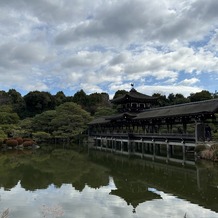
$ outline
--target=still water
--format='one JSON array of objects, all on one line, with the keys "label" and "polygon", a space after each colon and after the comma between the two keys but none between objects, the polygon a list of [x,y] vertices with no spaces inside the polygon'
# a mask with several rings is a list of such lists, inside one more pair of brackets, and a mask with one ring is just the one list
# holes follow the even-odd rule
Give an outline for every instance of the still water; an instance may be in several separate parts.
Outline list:
[{"label": "still water", "polygon": [[34,154],[28,152],[0,153],[0,217],[21,218],[55,217],[75,218],[97,218],[122,217],[129,218],[133,217],[142,218],[146,217],[157,218],[161,217],[184,218],[199,217],[212,218],[218,217],[218,165],[213,163],[206,162],[202,162],[192,166],[178,166],[161,163],[150,162],[146,160],[132,159],[105,153],[93,152],[88,155],[69,150],[55,150],[45,153],[41,151]]}]

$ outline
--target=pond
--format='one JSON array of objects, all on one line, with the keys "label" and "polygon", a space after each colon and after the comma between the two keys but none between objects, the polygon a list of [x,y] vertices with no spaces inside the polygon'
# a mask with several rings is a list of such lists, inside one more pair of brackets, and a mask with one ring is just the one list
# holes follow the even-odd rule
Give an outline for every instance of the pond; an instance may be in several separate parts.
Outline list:
[{"label": "pond", "polygon": [[163,163],[152,162],[147,160],[128,158],[98,151],[94,151],[89,154],[70,150],[57,149],[46,153],[39,151],[33,154],[28,151],[11,151],[4,154],[0,152],[0,217],[21,218],[55,217],[74,218],[96,218],[123,217],[128,218],[135,217],[139,218],[149,217],[153,218],[166,217],[182,217],[180,218],[202,217],[209,218],[218,217],[218,165],[210,162],[201,162],[191,166],[172,165]]}]

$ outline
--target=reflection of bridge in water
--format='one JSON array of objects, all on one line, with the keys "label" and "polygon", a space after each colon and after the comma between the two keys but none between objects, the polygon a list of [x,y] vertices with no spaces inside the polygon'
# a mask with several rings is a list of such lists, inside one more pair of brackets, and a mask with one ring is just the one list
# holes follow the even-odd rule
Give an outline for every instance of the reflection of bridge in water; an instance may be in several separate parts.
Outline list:
[{"label": "reflection of bridge in water", "polygon": [[90,153],[91,160],[107,167],[111,170],[111,176],[113,177],[117,190],[112,190],[111,194],[116,195],[124,199],[127,203],[132,205],[135,208],[141,203],[155,199],[159,199],[160,195],[150,191],[149,188],[153,188],[160,191],[171,194],[185,200],[212,210],[218,212],[217,195],[218,197],[218,167],[206,162],[207,165],[199,164],[183,167],[180,165],[172,165],[156,162],[132,158],[116,156],[112,154],[93,150]]}]

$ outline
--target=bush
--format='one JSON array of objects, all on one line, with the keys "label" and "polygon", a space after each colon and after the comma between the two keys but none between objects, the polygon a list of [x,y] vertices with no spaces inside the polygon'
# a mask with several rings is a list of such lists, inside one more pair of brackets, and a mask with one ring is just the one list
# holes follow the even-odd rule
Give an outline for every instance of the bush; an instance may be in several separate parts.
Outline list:
[{"label": "bush", "polygon": [[33,146],[34,142],[33,140],[29,140],[24,142],[23,143],[23,147],[28,147]]},{"label": "bush", "polygon": [[9,139],[6,141],[6,145],[10,147],[16,147],[18,145],[18,141],[14,139]]},{"label": "bush", "polygon": [[213,159],[217,161],[218,159],[218,150],[215,150],[213,153]]},{"label": "bush", "polygon": [[17,140],[18,144],[19,145],[23,144],[23,139],[20,137],[16,138],[13,139]]},{"label": "bush", "polygon": [[195,152],[197,153],[201,153],[199,152],[203,151],[207,149],[207,146],[205,145],[197,145],[195,148]]}]

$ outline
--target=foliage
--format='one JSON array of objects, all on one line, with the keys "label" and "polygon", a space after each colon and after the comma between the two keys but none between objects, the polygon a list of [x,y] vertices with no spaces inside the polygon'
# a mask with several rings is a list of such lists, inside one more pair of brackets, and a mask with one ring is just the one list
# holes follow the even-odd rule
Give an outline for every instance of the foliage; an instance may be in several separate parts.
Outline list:
[{"label": "foliage", "polygon": [[178,94],[178,93],[174,95],[172,92],[171,94],[169,94],[168,98],[170,106],[171,105],[177,104],[188,103],[190,100],[189,99],[184,97],[182,94]]},{"label": "foliage", "polygon": [[213,96],[210,92],[206,90],[202,90],[201,92],[193,93],[192,92],[188,98],[188,100],[189,98],[191,102],[195,102],[199,101],[208,100],[213,98]]},{"label": "foliage", "polygon": [[62,104],[55,109],[57,110],[53,110],[47,111],[35,116],[32,123],[32,128],[34,132],[39,132],[39,134],[38,135],[34,133],[34,136],[38,136],[43,132],[48,134],[46,137],[49,135],[53,136],[72,137],[78,134],[83,131],[87,128],[86,124],[91,120],[91,116],[77,104],[72,102],[67,102],[63,104]]},{"label": "foliage", "polygon": [[37,141],[44,141],[42,140],[47,139],[51,137],[52,136],[48,133],[42,131],[38,131],[38,132],[33,133],[33,138]]},{"label": "foliage", "polygon": [[75,93],[73,98],[73,102],[74,102],[81,105],[83,108],[85,107],[88,101],[86,93],[81,89],[81,90]]},{"label": "foliage", "polygon": [[6,142],[7,146],[14,147],[18,145],[18,141],[15,139],[8,139]]},{"label": "foliage", "polygon": [[206,146],[202,144],[203,145],[198,145],[195,147],[195,151],[196,153],[200,153],[202,151],[206,149]]},{"label": "foliage", "polygon": [[113,99],[120,97],[123,95],[127,94],[128,92],[125,90],[119,90],[115,92]]},{"label": "foliage", "polygon": [[66,96],[65,95],[62,91],[59,91],[59,93],[58,91],[54,97],[55,99],[55,105],[57,106],[61,105],[61,104],[66,102],[67,100]]},{"label": "foliage", "polygon": [[33,131],[43,131],[48,133],[52,133],[53,130],[54,132],[54,128],[52,124],[51,125],[51,121],[56,117],[56,110],[49,110],[35,116],[33,119],[32,125]]},{"label": "foliage", "polygon": [[109,107],[98,107],[94,115],[97,119],[97,117],[107,116],[115,114],[116,111],[113,109]]},{"label": "foliage", "polygon": [[32,117],[43,112],[47,110],[50,110],[55,108],[55,98],[50,93],[46,92],[32,91],[34,92],[29,92],[28,94],[24,96],[24,98],[26,105],[26,110],[27,116],[31,116]]},{"label": "foliage", "polygon": [[1,128],[0,130],[0,140],[6,138],[7,136],[7,135]]},{"label": "foliage", "polygon": [[19,115],[18,117],[17,113],[16,113],[0,112],[0,123],[3,124],[17,124],[19,121]]}]

